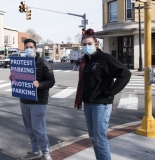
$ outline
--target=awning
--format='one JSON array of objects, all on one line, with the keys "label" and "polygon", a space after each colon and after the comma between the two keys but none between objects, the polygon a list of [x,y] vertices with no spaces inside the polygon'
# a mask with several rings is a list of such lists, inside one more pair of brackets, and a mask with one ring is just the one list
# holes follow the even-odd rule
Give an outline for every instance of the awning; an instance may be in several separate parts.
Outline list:
[{"label": "awning", "polygon": [[138,29],[136,28],[130,28],[132,29],[128,28],[130,29],[119,29],[109,30],[103,31],[95,32],[97,38],[103,38],[105,36],[110,36],[121,35],[119,36],[123,35],[128,34],[133,34],[133,32],[134,32]]}]

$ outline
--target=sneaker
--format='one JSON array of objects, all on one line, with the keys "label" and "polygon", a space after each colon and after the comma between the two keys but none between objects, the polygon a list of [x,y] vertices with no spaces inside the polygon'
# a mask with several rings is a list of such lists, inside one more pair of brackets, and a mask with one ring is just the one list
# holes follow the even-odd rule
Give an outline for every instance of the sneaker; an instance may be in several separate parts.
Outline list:
[{"label": "sneaker", "polygon": [[38,152],[38,154],[34,154],[33,152],[27,152],[27,155],[23,156],[22,159],[23,160],[32,160],[37,158],[41,158],[42,154],[41,152]]},{"label": "sneaker", "polygon": [[52,157],[46,157],[42,156],[41,159],[42,160],[53,160]]}]

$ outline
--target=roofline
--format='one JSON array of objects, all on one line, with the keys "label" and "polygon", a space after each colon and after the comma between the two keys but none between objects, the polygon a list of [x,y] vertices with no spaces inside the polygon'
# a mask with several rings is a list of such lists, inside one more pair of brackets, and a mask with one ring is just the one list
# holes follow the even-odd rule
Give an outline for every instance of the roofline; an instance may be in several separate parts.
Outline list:
[{"label": "roofline", "polygon": [[19,32],[19,29],[9,27],[5,26],[4,25],[4,29],[6,29]]},{"label": "roofline", "polygon": [[5,13],[7,12],[1,11],[0,12],[1,13]]}]

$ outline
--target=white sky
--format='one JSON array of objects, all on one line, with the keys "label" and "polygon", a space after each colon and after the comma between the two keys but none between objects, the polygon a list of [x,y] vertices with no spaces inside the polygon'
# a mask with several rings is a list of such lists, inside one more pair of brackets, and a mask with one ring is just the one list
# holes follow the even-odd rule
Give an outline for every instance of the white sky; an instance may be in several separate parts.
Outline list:
[{"label": "white sky", "polygon": [[[75,41],[74,37],[77,33],[81,33],[81,28],[77,27],[82,24],[81,23],[82,18],[63,14],[59,14],[57,13],[38,10],[34,9],[31,9],[31,20],[26,20],[26,13],[20,13],[19,11],[19,7],[21,0],[0,0],[0,10],[6,12],[4,18],[4,26],[5,26],[18,29],[25,32],[28,29],[34,29],[44,40],[49,39],[53,41],[55,43],[61,43],[62,41],[66,42],[66,39],[69,35],[72,39],[72,43],[73,42]],[[33,7],[46,9],[58,11],[68,13],[72,13],[82,15],[86,12],[86,18],[88,19],[88,23],[87,28],[93,28],[95,32],[96,31],[101,31],[102,29],[102,0],[25,0],[25,2],[28,6]]]}]

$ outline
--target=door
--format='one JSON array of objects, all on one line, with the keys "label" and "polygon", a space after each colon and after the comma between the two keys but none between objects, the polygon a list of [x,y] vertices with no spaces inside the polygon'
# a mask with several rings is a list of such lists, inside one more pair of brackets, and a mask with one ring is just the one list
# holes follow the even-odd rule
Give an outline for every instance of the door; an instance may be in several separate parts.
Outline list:
[{"label": "door", "polygon": [[124,36],[122,37],[118,37],[118,58],[126,67],[130,69],[134,69],[134,51],[133,40],[133,36]]}]

